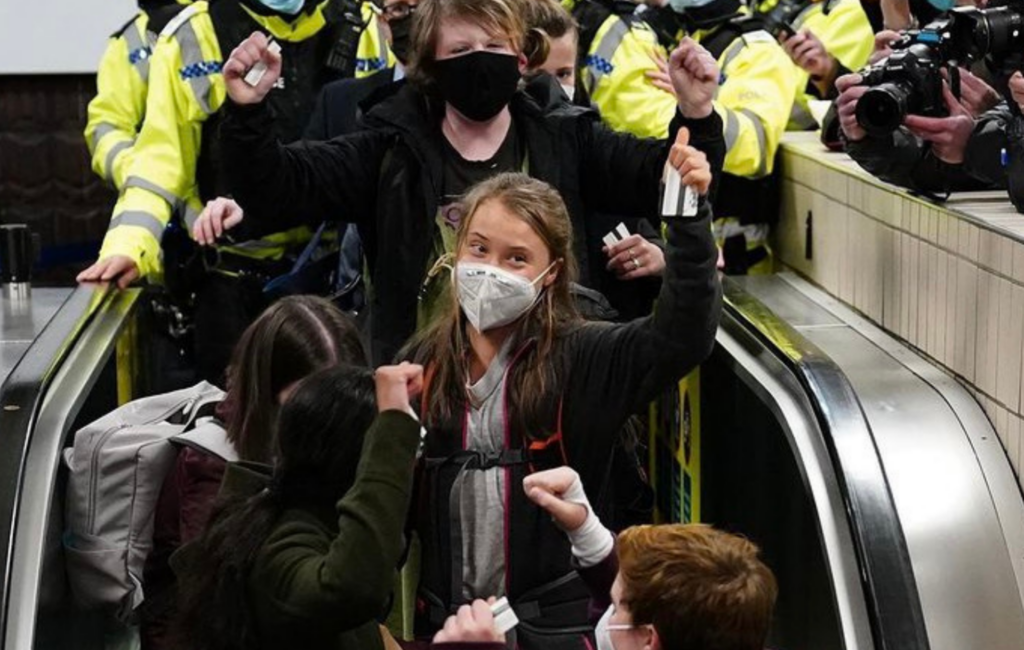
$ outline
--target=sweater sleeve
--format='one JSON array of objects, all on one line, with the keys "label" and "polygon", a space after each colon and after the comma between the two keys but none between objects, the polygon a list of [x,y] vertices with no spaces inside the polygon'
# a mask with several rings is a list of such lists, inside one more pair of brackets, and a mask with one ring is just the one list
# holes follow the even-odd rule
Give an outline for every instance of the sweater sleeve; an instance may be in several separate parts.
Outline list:
[{"label": "sweater sleeve", "polygon": [[[273,135],[273,115],[264,104],[240,106],[229,101],[225,106],[225,117],[221,131],[223,146],[223,172],[232,194],[246,212],[247,220],[259,222],[258,228],[270,233],[298,225],[319,223],[325,215],[373,215],[373,210],[361,209],[375,205],[378,174],[391,139],[378,131],[364,131],[322,142],[300,141],[284,146]],[[281,223],[281,214],[295,215],[296,223]],[[280,206],[289,206],[289,210],[280,210]]]},{"label": "sweater sleeve", "polygon": [[[713,346],[721,309],[721,288],[716,269],[717,254],[711,231],[711,211],[705,198],[700,203],[700,219],[667,219],[666,271],[654,314],[627,324],[592,323],[581,327],[571,348],[572,395],[580,404],[601,405],[602,419],[626,418],[648,403],[663,389],[684,376],[706,358]],[[587,447],[602,448],[599,443]]]},{"label": "sweater sleeve", "polygon": [[974,130],[965,150],[964,169],[970,175],[993,188],[1007,188],[1007,169],[1003,162],[1002,152],[1008,149],[1007,127],[1013,117],[1008,105],[1004,103],[982,115],[976,122]]},{"label": "sweater sleeve", "polygon": [[868,136],[859,141],[846,141],[846,152],[866,171],[886,182],[918,192],[939,193],[950,191],[970,191],[984,189],[984,184],[970,174],[961,166],[944,163],[933,155],[928,145],[901,126],[889,136],[881,137]]},{"label": "sweater sleeve", "polygon": [[290,521],[277,527],[267,540],[254,568],[255,582],[288,615],[340,632],[373,620],[379,613],[392,587],[392,578],[403,548],[403,527],[412,489],[413,470],[420,429],[418,422],[407,414],[396,411],[380,414],[365,437],[362,455],[353,486],[337,504],[338,533],[327,541],[324,529],[303,521]]}]

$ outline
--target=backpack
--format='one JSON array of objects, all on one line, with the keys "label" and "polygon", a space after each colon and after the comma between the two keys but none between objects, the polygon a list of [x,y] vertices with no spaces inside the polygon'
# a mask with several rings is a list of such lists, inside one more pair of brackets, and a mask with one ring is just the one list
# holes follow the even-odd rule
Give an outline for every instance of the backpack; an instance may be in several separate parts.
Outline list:
[{"label": "backpack", "polygon": [[77,431],[73,446],[65,451],[64,459],[70,471],[67,489],[64,543],[69,581],[75,598],[82,607],[112,610],[119,620],[129,623],[144,598],[142,579],[146,559],[153,547],[154,513],[164,480],[174,466],[180,445],[190,446],[228,461],[237,460],[237,455],[219,423],[210,418],[216,405],[224,399],[224,392],[204,381],[193,387],[132,401]]}]

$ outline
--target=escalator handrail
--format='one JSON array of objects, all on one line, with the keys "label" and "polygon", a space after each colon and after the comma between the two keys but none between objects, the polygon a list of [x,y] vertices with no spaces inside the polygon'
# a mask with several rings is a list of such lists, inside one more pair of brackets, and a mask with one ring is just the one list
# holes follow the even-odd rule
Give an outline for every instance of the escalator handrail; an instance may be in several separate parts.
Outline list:
[{"label": "escalator handrail", "polygon": [[29,347],[0,388],[0,442],[4,451],[0,455],[0,640],[5,639],[8,622],[12,554],[20,492],[23,479],[25,458],[30,440],[47,388],[76,341],[111,293],[112,288],[99,286],[80,286],[71,293]]},{"label": "escalator handrail", "polygon": [[734,319],[771,350],[792,372],[809,396],[834,468],[852,533],[875,646],[881,650],[927,650],[929,645],[924,618],[907,544],[881,459],[870,428],[854,389],[845,374],[828,355],[736,283],[725,279],[725,309]]}]

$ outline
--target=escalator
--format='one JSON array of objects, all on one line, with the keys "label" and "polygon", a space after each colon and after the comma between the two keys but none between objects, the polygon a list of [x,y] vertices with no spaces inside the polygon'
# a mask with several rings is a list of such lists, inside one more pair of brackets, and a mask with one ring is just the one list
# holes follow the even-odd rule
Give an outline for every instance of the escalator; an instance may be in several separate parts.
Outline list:
[{"label": "escalator", "polygon": [[726,284],[726,307],[713,356],[700,370],[701,520],[744,534],[759,544],[780,582],[780,596],[770,645],[774,648],[911,650],[1024,649],[1024,502],[998,438],[979,407],[962,386],[882,331],[794,275],[730,279]]},{"label": "escalator", "polygon": [[[693,403],[683,398],[667,419],[679,425],[677,467],[659,458],[654,471],[668,510],[699,513],[699,519],[745,535],[759,544],[780,583],[780,597],[769,646],[783,650],[944,650],[949,649],[1024,650],[1024,503],[1000,443],[981,410],[963,387],[895,340],[796,277],[783,275],[726,281],[726,306],[715,352],[700,371]],[[128,395],[140,396],[126,367],[136,362],[137,294],[79,289],[52,296],[33,320],[14,348],[1,347],[0,414],[0,650],[49,650],[113,648],[120,642],[115,629],[74,607],[67,588],[61,546],[64,480],[59,454],[78,427],[111,409]],[[12,320],[0,320],[0,342],[5,341]],[[690,460],[697,472],[683,476],[680,466]]]}]

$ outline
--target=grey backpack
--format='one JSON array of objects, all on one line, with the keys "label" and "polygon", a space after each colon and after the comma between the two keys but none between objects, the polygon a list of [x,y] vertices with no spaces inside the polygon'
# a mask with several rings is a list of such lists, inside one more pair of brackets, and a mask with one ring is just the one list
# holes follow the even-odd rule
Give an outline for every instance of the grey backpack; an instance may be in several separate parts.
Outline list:
[{"label": "grey backpack", "polygon": [[207,417],[224,397],[224,392],[208,383],[202,382],[193,387],[130,402],[76,432],[74,446],[65,451],[65,460],[70,470],[67,490],[64,543],[69,581],[76,600],[82,607],[110,609],[121,621],[132,621],[134,610],[143,602],[143,568],[153,545],[154,513],[164,480],[174,466],[180,445],[188,445],[231,462],[239,459],[224,430],[217,422]]}]

